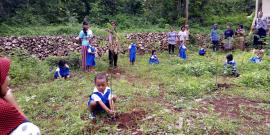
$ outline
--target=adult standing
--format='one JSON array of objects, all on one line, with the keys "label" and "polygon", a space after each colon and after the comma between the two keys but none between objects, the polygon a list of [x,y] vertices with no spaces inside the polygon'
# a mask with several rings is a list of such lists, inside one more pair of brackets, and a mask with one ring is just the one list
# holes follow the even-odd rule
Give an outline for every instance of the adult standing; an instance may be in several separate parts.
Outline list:
[{"label": "adult standing", "polygon": [[87,61],[88,57],[87,56],[88,50],[90,43],[92,36],[93,38],[93,33],[90,29],[89,31],[89,23],[85,21],[84,20],[81,32],[79,33],[79,37],[82,48],[81,52],[82,54],[82,67],[83,71],[87,71],[89,70],[89,66],[87,65]]},{"label": "adult standing", "polygon": [[40,131],[38,127],[27,120],[27,119],[24,114],[19,107],[12,93],[12,89],[11,91],[8,86],[9,84],[9,79],[8,74],[10,67],[10,62],[8,59],[4,58],[0,58],[0,109],[0,135],[4,135],[8,134],[13,135],[30,135],[28,134],[36,135],[40,135]]},{"label": "adult standing", "polygon": [[214,53],[216,51],[218,51],[219,47],[219,41],[220,39],[218,31],[218,25],[216,24],[215,23],[212,27],[210,37],[211,35],[211,40],[213,45],[213,49]]},{"label": "adult standing", "polygon": [[111,23],[111,27],[108,31],[109,35],[108,33],[109,53],[109,60],[110,68],[117,68],[118,54],[120,50],[119,41],[119,39],[116,28],[117,25],[115,21],[112,21]]},{"label": "adult standing", "polygon": [[174,54],[175,47],[177,38],[177,33],[175,32],[173,27],[172,26],[169,33],[168,31],[167,38],[168,48],[169,54]]},{"label": "adult standing", "polygon": [[268,29],[267,22],[268,21],[264,18],[263,17],[263,12],[259,12],[258,15],[258,17],[255,22],[254,28],[255,32],[254,39],[254,43],[253,43],[256,49],[257,48],[262,48],[263,41],[262,40],[266,37]]}]

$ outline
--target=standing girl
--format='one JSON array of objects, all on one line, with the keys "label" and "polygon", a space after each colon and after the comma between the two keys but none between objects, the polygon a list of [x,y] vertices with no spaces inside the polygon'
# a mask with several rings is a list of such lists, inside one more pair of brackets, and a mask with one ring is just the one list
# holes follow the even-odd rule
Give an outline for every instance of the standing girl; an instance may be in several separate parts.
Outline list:
[{"label": "standing girl", "polygon": [[136,58],[136,53],[137,47],[135,43],[134,42],[130,44],[129,48],[129,52],[130,64],[133,65],[134,65]]},{"label": "standing girl", "polygon": [[187,57],[186,53],[187,49],[185,45],[186,44],[187,34],[185,30],[186,30],[184,25],[183,27],[182,25],[181,29],[182,30],[178,33],[180,45],[179,46],[179,57],[185,60],[187,59]]},{"label": "standing girl", "polygon": [[96,52],[96,48],[94,47],[90,44],[89,45],[87,48],[88,48],[87,53],[88,51],[87,55],[86,66],[89,67],[89,72],[94,73],[95,71],[94,67],[96,66],[95,58]]},{"label": "standing girl", "polygon": [[224,34],[225,40],[225,44],[224,49],[227,50],[232,50],[233,48],[233,43],[232,45],[233,40],[234,32],[231,27],[231,24],[228,24],[227,26],[227,30],[225,30]]},{"label": "standing girl", "polygon": [[185,45],[185,43],[187,39],[187,34],[185,30],[186,30],[184,25],[183,27],[182,25],[180,32],[178,34],[179,41],[181,42],[182,41]]},{"label": "standing girl", "polygon": [[238,44],[240,45],[240,48],[243,52],[245,49],[245,32],[244,28],[242,24],[239,24],[239,25],[236,31],[236,35],[238,40]]},{"label": "standing girl", "polygon": [[180,41],[179,52],[179,57],[183,59],[184,60],[188,59],[187,58],[187,57],[186,53],[187,49],[183,41]]},{"label": "standing girl", "polygon": [[89,31],[89,26],[88,22],[83,22],[83,28],[81,32],[79,34],[80,41],[82,46],[82,52],[81,50],[82,56],[82,67],[83,71],[85,71],[89,70],[89,66],[87,66],[87,59],[88,59],[87,55],[88,51],[88,47],[90,44],[90,40],[93,36],[93,33],[90,29]]},{"label": "standing girl", "polygon": [[213,45],[213,49],[214,53],[216,51],[218,51],[219,47],[219,40],[220,40],[218,32],[218,28],[217,24],[215,24],[212,26],[211,33],[211,40]]}]

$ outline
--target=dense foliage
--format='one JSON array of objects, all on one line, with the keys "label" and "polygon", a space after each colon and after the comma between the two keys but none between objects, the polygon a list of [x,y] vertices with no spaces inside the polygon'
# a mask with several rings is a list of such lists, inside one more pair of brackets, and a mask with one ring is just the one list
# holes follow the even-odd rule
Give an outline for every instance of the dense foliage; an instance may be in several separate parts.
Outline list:
[{"label": "dense foliage", "polygon": [[[126,27],[130,27],[134,25],[138,26],[139,25],[143,26],[149,24],[157,24],[163,26],[167,24],[181,25],[184,21],[185,7],[186,0],[46,0],[48,1],[40,0],[2,0],[0,3],[0,21],[9,24],[29,25],[30,24],[52,24],[82,22],[86,15],[92,23],[99,25],[103,25],[112,20],[116,20]],[[204,25],[208,25],[214,23],[221,16],[238,16],[234,19],[238,21],[240,16],[244,17],[252,13],[255,7],[255,0],[189,0],[189,11],[191,22],[195,22]],[[240,21],[244,21],[241,18]]]}]

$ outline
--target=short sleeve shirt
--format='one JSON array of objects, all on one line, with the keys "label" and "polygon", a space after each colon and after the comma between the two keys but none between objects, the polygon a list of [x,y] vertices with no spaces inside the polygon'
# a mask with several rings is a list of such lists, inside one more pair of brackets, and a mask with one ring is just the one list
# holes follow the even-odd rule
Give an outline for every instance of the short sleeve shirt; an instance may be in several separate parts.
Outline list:
[{"label": "short sleeve shirt", "polygon": [[[93,101],[101,101],[101,99],[98,95],[94,94],[92,94],[91,99],[92,97]],[[107,87],[104,92],[104,93],[99,92],[97,88],[94,89],[93,93],[98,92],[102,95],[105,95],[103,94],[107,93],[107,91],[111,88]],[[110,98],[107,100],[110,100],[112,95],[111,96],[111,92],[108,97]]]},{"label": "short sleeve shirt", "polygon": [[181,41],[185,41],[187,38],[187,33],[184,31],[185,32],[181,31],[178,33],[179,39]]},{"label": "short sleeve shirt", "polygon": [[89,39],[93,37],[93,32],[90,30],[87,31],[87,34],[84,33],[83,30],[79,33],[79,37],[82,41],[82,46],[87,46],[91,43],[89,43]]}]

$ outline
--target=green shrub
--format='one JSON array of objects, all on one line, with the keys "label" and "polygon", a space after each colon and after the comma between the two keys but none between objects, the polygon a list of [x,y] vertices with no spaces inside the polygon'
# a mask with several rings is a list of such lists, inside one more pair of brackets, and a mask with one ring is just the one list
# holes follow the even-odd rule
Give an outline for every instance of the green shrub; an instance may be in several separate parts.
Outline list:
[{"label": "green shrub", "polygon": [[258,87],[269,87],[270,85],[270,75],[269,70],[267,70],[263,69],[265,70],[261,70],[254,72],[256,71],[248,73],[247,73],[241,76],[239,82],[243,84],[247,87],[257,88]]},{"label": "green shrub", "polygon": [[[175,88],[171,89],[168,90],[169,93],[174,95],[176,96],[193,97],[197,97],[209,92],[213,91],[215,87],[215,83],[214,80],[198,80],[194,78],[189,78],[186,80],[193,80],[191,81],[184,81],[176,83],[175,84]],[[201,83],[198,83],[199,82]]]},{"label": "green shrub", "polygon": [[61,57],[55,56],[51,56],[47,58],[45,59],[47,60],[45,60],[48,65],[52,67],[56,67],[57,66],[59,61],[62,60],[66,61],[68,65],[69,65],[71,69],[75,69],[75,70],[80,68],[81,62],[81,57],[80,53],[72,53],[67,56]]},{"label": "green shrub", "polygon": [[203,75],[209,74],[214,75],[218,73],[220,69],[218,69],[216,65],[213,63],[188,63],[190,64],[185,64],[179,68],[174,71],[171,72],[176,72],[178,75],[178,73],[181,74],[187,74],[187,75],[199,77]]},{"label": "green shrub", "polygon": [[49,71],[49,67],[46,63],[39,60],[36,57],[30,56],[22,51],[15,51],[14,55],[10,57],[12,61],[10,73],[11,80],[11,84],[16,85],[20,85],[29,81],[34,82],[42,82],[49,79],[52,75]]}]

